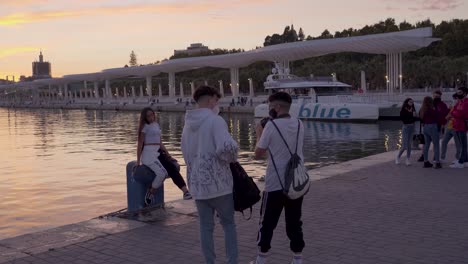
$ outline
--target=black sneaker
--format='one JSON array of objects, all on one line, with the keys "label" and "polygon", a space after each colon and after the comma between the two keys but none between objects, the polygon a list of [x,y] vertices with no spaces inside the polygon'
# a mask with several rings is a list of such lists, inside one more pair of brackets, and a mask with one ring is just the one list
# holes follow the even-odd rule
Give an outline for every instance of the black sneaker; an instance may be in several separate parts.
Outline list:
[{"label": "black sneaker", "polygon": [[425,161],[424,160],[424,156],[422,154],[419,159],[416,161],[421,162]]},{"label": "black sneaker", "polygon": [[434,169],[438,169],[442,168],[442,167],[440,162],[436,162],[434,165]]},{"label": "black sneaker", "polygon": [[433,166],[433,164],[428,161],[427,161],[425,162],[424,163],[423,168],[432,168]]}]

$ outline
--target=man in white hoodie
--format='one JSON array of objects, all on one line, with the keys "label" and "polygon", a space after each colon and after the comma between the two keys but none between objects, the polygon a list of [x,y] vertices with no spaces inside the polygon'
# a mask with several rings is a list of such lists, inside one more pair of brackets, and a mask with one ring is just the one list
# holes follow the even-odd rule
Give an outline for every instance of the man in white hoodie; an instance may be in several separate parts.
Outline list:
[{"label": "man in white hoodie", "polygon": [[197,109],[187,111],[182,136],[181,148],[187,167],[187,176],[188,186],[196,203],[197,209],[199,215],[201,247],[207,264],[215,263],[215,254],[213,237],[214,223],[214,212],[218,214],[224,231],[227,263],[233,264],[238,262],[236,225],[234,219],[233,180],[229,165],[237,160],[238,146],[229,133],[227,125],[223,118],[218,115],[219,111],[218,102],[220,94],[216,89],[208,86],[200,86],[192,96],[197,104]]}]

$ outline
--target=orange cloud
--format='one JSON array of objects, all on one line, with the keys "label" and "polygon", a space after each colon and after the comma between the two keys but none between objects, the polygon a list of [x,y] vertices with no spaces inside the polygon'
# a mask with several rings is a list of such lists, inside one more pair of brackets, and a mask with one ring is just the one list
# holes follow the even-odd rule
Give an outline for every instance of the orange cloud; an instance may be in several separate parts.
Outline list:
[{"label": "orange cloud", "polygon": [[6,57],[11,56],[22,53],[31,52],[36,51],[37,53],[37,48],[31,47],[14,47],[12,48],[0,48],[0,59]]},{"label": "orange cloud", "polygon": [[98,15],[100,16],[105,15],[127,14],[144,13],[179,14],[200,13],[212,10],[224,9],[230,6],[237,6],[249,4],[255,4],[271,2],[273,0],[237,0],[226,3],[227,1],[211,1],[197,2],[189,2],[164,3],[154,4],[139,4],[112,6],[102,6],[93,8],[69,10],[44,11],[24,13],[15,13],[0,17],[0,26],[10,26],[30,23],[42,21],[46,21],[63,18]]}]

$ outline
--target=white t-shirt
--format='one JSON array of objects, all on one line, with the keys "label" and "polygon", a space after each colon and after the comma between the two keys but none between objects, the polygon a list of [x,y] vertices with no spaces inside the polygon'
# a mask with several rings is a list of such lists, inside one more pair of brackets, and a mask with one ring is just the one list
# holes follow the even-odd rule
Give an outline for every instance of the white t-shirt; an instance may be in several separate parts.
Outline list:
[{"label": "white t-shirt", "polygon": [[150,124],[145,124],[141,132],[144,133],[145,137],[144,138],[144,144],[156,144],[154,143],[160,144],[161,134],[161,130],[159,124],[155,122],[154,122]]},{"label": "white t-shirt", "polygon": [[[265,178],[265,191],[268,192],[282,190],[282,183],[284,187],[284,176],[287,164],[291,157],[291,155],[277,130],[270,120],[266,125],[262,133],[262,135],[257,145],[258,148],[266,149],[270,149],[273,155],[273,157],[281,179],[281,183],[279,182],[279,178],[271,159],[268,151],[268,160]],[[295,152],[298,123],[298,119],[292,117],[290,118],[279,118],[274,120],[275,123],[286,141],[291,152]],[[303,161],[303,151],[304,127],[301,121],[299,121],[300,127],[297,148],[297,153]]]}]

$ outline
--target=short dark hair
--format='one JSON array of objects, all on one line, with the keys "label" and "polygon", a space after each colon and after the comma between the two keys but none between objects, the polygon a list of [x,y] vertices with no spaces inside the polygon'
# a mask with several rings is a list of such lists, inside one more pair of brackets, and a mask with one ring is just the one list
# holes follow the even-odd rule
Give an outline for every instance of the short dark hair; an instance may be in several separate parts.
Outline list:
[{"label": "short dark hair", "polygon": [[278,101],[284,102],[290,105],[292,103],[292,99],[290,95],[288,93],[284,92],[278,92],[269,96],[268,100],[269,102]]},{"label": "short dark hair", "polygon": [[460,87],[457,89],[463,92],[463,93],[468,94],[468,88],[466,87]]},{"label": "short dark hair", "polygon": [[193,98],[196,102],[203,96],[216,96],[219,98],[221,98],[221,94],[220,93],[216,88],[210,86],[202,85],[204,86],[199,86],[194,93]]},{"label": "short dark hair", "polygon": [[434,90],[434,94],[438,94],[438,95],[442,96],[442,92],[440,90],[436,90],[435,92]]}]

